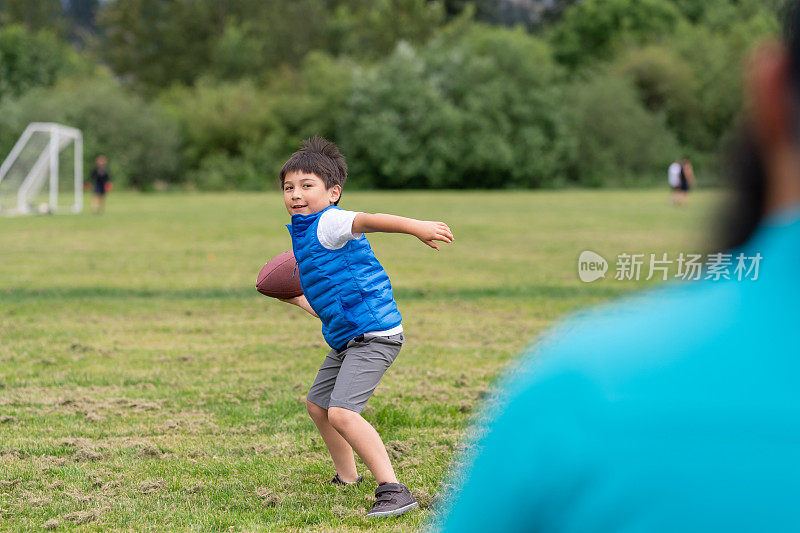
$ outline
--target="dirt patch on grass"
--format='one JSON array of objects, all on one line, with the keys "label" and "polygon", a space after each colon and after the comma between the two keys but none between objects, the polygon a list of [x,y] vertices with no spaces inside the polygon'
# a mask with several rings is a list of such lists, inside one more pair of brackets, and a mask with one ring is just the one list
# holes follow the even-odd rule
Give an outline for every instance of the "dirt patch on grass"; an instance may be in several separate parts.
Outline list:
[{"label": "dirt patch on grass", "polygon": [[158,402],[140,399],[132,399],[123,397],[112,400],[115,405],[125,408],[130,409],[134,412],[156,411],[161,409],[161,406]]},{"label": "dirt patch on grass", "polygon": [[91,440],[83,438],[64,438],[59,441],[60,445],[74,448],[72,455],[73,462],[91,462],[103,459],[103,454],[97,450],[96,444]]},{"label": "dirt patch on grass", "polygon": [[90,411],[85,413],[86,418],[88,421],[97,423],[106,421],[107,419],[108,418],[98,413],[93,411]]},{"label": "dirt patch on grass", "polygon": [[177,411],[173,417],[166,420],[162,426],[162,428],[165,432],[170,431],[174,432],[179,431],[185,434],[197,434],[205,431],[210,427],[214,426],[213,421],[213,416],[209,413],[205,411],[196,409]]},{"label": "dirt patch on grass", "polygon": [[134,439],[132,440],[124,440],[119,443],[122,447],[127,448],[132,450],[134,455],[140,458],[148,459],[153,458],[161,458],[165,455],[157,445],[147,440]]},{"label": "dirt patch on grass", "polygon": [[79,447],[73,455],[73,460],[76,462],[92,462],[101,460],[104,457],[103,454],[89,447]]},{"label": "dirt patch on grass", "polygon": [[166,488],[166,481],[162,479],[156,479],[152,480],[146,481],[138,485],[138,490],[140,494],[148,494],[160,492]]},{"label": "dirt patch on grass", "polygon": [[18,448],[8,448],[4,449],[0,449],[0,461],[10,461],[23,460],[29,457],[27,453]]},{"label": "dirt patch on grass", "polygon": [[89,510],[81,511],[76,511],[68,514],[63,517],[65,520],[77,525],[80,524],[84,524],[96,521],[99,517],[99,511],[94,509]]},{"label": "dirt patch on grass", "polygon": [[398,463],[398,467],[402,469],[419,466],[423,461],[420,457],[407,457]]},{"label": "dirt patch on grass", "polygon": [[22,483],[22,478],[17,479],[4,481],[0,481],[0,491],[9,492],[13,490]]},{"label": "dirt patch on grass", "polygon": [[413,439],[411,440],[403,441],[395,440],[387,442],[386,447],[388,453],[392,461],[398,461],[406,458],[411,453],[414,443]]},{"label": "dirt patch on grass", "polygon": [[192,494],[196,494],[201,492],[205,490],[206,486],[206,485],[201,483],[196,485],[195,485],[187,489],[186,490],[187,493]]},{"label": "dirt patch on grass", "polygon": [[108,414],[122,416],[129,412],[138,413],[152,412],[161,410],[165,400],[156,400],[122,397],[97,397],[105,393],[94,390],[88,391],[78,390],[57,398],[39,397],[30,393],[30,403],[37,403],[50,406],[54,412],[67,412],[86,416],[91,421],[101,422],[107,419]]},{"label": "dirt patch on grass", "polygon": [[69,498],[75,503],[83,506],[87,506],[93,502],[93,497],[77,489],[73,489],[65,495]]},{"label": "dirt patch on grass", "polygon": [[259,498],[262,504],[266,507],[273,507],[278,505],[281,503],[281,499],[272,488],[266,487],[259,487],[254,491],[255,495]]},{"label": "dirt patch on grass", "polygon": [[427,489],[422,488],[418,489],[411,490],[413,496],[418,503],[421,508],[425,509],[436,505],[436,501],[435,496],[430,493]]},{"label": "dirt patch on grass", "polygon": [[52,504],[52,498],[46,496],[42,496],[26,495],[27,505],[34,507],[41,507]]},{"label": "dirt patch on grass", "polygon": [[87,480],[95,492],[92,494],[108,497],[117,496],[122,485],[122,475],[108,470],[101,470],[95,473],[91,473],[87,475]]},{"label": "dirt patch on grass", "polygon": [[60,457],[49,455],[45,455],[43,456],[34,457],[34,458],[37,469],[42,472],[46,472],[54,468],[61,467],[68,463],[70,459],[66,457]]},{"label": "dirt patch on grass", "polygon": [[331,509],[331,513],[340,518],[345,518],[355,516],[363,516],[366,514],[366,510],[360,507],[358,508],[349,508],[340,504],[335,504]]}]

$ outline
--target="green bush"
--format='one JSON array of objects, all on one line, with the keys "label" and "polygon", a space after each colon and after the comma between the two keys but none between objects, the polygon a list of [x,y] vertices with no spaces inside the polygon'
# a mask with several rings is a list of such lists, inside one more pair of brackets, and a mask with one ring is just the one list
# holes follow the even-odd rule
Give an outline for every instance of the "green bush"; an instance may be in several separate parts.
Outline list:
[{"label": "green bush", "polygon": [[599,60],[610,60],[622,45],[649,43],[661,36],[670,34],[682,16],[671,1],[664,0],[586,0],[572,6],[566,10],[562,18],[549,32],[549,40],[555,49],[555,56],[559,62],[570,67],[575,67],[595,63]]},{"label": "green bush", "polygon": [[244,157],[232,157],[223,153],[213,153],[203,158],[198,169],[189,171],[188,183],[201,190],[211,190],[215,191],[237,189],[242,190],[260,189],[259,182],[259,174],[252,164]]},{"label": "green bush", "polygon": [[674,52],[662,46],[651,45],[646,47],[632,49],[621,55],[613,64],[612,71],[615,75],[631,80],[637,88],[641,101],[649,111],[656,113],[665,113],[667,123],[682,144],[693,146],[703,146],[708,144],[710,134],[702,120],[703,114],[700,98],[700,85],[690,64]]},{"label": "green bush", "polygon": [[[348,61],[334,59],[326,54],[311,52],[297,70],[287,68],[275,73],[271,86],[260,86],[249,80],[225,82],[207,78],[192,87],[176,86],[163,93],[160,100],[180,126],[184,142],[183,152],[188,166],[188,179],[199,188],[216,190],[238,188],[263,190],[273,187],[280,167],[297,148],[302,139],[317,134],[333,138],[350,93],[353,67]],[[232,167],[224,169],[226,162]]]},{"label": "green bush", "polygon": [[630,185],[654,176],[662,176],[670,162],[681,155],[679,146],[666,124],[663,116],[649,113],[640,102],[635,88],[626,80],[601,72],[586,79],[576,80],[568,92],[565,104],[571,111],[571,135],[577,140],[577,156],[574,162],[574,174],[581,185],[591,186],[612,185]]},{"label": "green bush", "polygon": [[118,185],[146,189],[156,181],[174,182],[181,179],[180,137],[176,124],[168,118],[158,105],[149,103],[130,93],[111,80],[95,78],[86,80],[64,80],[52,88],[32,90],[18,99],[9,99],[0,104],[0,145],[7,154],[28,123],[33,121],[56,122],[81,129],[84,137],[84,168],[91,169],[95,155],[99,153],[107,154],[113,179]]},{"label": "green bush", "polygon": [[0,26],[0,99],[19,96],[36,87],[49,87],[55,84],[60,78],[71,75],[89,74],[93,69],[91,63],[77,54],[65,43],[59,40],[56,35],[44,30],[34,33],[29,32],[21,25]]},{"label": "green bush", "polygon": [[562,179],[572,155],[573,145],[567,136],[565,115],[558,101],[562,80],[545,44],[521,31],[472,25],[446,33],[419,51],[403,42],[387,60],[357,74],[348,109],[338,134],[356,179],[361,184],[378,187],[526,187],[549,186]]},{"label": "green bush", "polygon": [[471,25],[467,31],[460,30],[433,41],[426,51],[428,75],[444,93],[446,99],[460,113],[459,149],[455,155],[454,178],[446,185],[460,187],[527,187],[552,186],[564,177],[565,166],[572,157],[574,145],[566,135],[566,123],[561,97],[564,82],[562,69],[554,63],[550,48],[544,41],[530,36],[521,29],[510,30],[481,25]]},{"label": "green bush", "polygon": [[264,91],[256,87],[251,81],[221,82],[206,78],[193,87],[175,86],[163,93],[160,100],[170,114],[180,125],[181,131],[186,142],[185,153],[187,164],[192,168],[197,168],[205,157],[219,152],[235,157],[242,154],[244,143],[255,142],[280,126],[271,115],[268,96]]},{"label": "green bush", "polygon": [[421,45],[430,39],[444,23],[446,14],[444,3],[439,1],[423,0],[345,0],[333,3],[335,7],[326,23],[326,28],[330,49],[335,54],[376,59],[384,57],[392,52],[398,42],[403,41]]},{"label": "green bush", "polygon": [[348,160],[352,181],[359,186],[378,187],[423,187],[431,185],[443,186],[451,179],[450,172],[454,152],[450,147],[457,139],[452,137],[458,129],[459,116],[457,110],[447,101],[442,93],[426,75],[424,60],[408,44],[401,44],[394,54],[374,68],[365,70],[357,74],[346,113],[343,117],[338,138]]},{"label": "green bush", "polygon": [[748,21],[740,21],[725,31],[715,32],[704,26],[680,26],[669,43],[670,48],[691,66],[697,89],[696,97],[699,103],[700,134],[686,139],[694,149],[709,153],[721,153],[724,145],[723,140],[731,135],[731,130],[743,108],[742,94],[743,62],[750,47],[772,31],[777,31],[777,27],[765,23],[762,16],[757,16]]}]

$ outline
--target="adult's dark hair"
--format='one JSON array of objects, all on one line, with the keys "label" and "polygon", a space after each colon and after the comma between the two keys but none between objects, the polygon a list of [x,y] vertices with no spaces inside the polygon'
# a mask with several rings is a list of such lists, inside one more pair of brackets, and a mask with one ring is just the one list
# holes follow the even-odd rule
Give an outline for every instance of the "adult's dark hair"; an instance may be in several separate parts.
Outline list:
[{"label": "adult's dark hair", "polygon": [[[717,248],[725,250],[741,246],[749,239],[765,215],[766,181],[764,161],[749,124],[744,123],[737,141],[733,143],[729,149],[725,171],[731,186],[732,196],[718,220],[717,237]],[[783,39],[789,53],[791,83],[796,104],[800,107],[800,2],[793,1],[786,3],[784,15]],[[800,116],[796,116],[794,132],[800,147]]]},{"label": "adult's dark hair", "polygon": [[336,185],[343,187],[347,177],[347,165],[344,157],[334,143],[318,136],[314,136],[303,141],[299,150],[295,152],[283,166],[280,172],[280,182],[282,187],[287,173],[296,172],[314,174],[324,181],[327,190]]},{"label": "adult's dark hair", "polygon": [[731,192],[717,221],[715,249],[728,250],[739,247],[749,239],[764,216],[766,177],[762,158],[754,138],[749,128],[742,127],[742,131],[737,139],[728,149],[729,154],[723,170],[729,182]]}]

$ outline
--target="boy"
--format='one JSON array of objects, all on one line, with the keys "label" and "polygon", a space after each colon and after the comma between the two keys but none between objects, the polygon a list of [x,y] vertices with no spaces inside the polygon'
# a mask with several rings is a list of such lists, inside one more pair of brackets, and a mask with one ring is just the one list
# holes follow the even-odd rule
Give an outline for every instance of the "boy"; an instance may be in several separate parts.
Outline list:
[{"label": "boy", "polygon": [[301,149],[293,154],[279,172],[286,208],[292,219],[288,226],[304,295],[287,300],[322,320],[322,332],[331,349],[325,359],[307,396],[307,409],[325,442],[337,472],[331,483],[345,485],[360,483],[363,478],[357,474],[353,453],[355,449],[379,484],[374,506],[367,516],[377,517],[399,515],[418,506],[405,484],[398,483],[383,442],[377,432],[360,414],[384,373],[397,356],[404,341],[403,329],[388,277],[373,253],[364,233],[380,231],[412,234],[434,249],[440,249],[436,241],[453,242],[453,236],[446,224],[388,215],[344,211],[337,206],[346,177],[346,161],[333,143],[316,136],[303,142]]}]

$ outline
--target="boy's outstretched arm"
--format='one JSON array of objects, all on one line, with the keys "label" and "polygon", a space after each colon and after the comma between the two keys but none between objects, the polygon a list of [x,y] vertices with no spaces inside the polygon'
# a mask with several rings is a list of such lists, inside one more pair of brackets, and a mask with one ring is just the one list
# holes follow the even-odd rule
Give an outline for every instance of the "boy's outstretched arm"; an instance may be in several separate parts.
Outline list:
[{"label": "boy's outstretched arm", "polygon": [[403,233],[413,235],[432,248],[439,250],[439,246],[435,241],[451,243],[455,240],[451,230],[445,223],[436,221],[423,221],[394,215],[378,213],[373,214],[367,213],[359,213],[353,221],[352,232],[357,233],[380,232]]},{"label": "boy's outstretched arm", "polygon": [[315,311],[313,309],[308,302],[304,294],[300,294],[302,295],[296,297],[285,299],[280,299],[281,301],[292,304],[296,305],[302,309],[303,309],[315,317],[319,318]]}]

